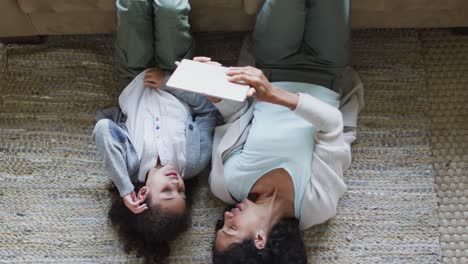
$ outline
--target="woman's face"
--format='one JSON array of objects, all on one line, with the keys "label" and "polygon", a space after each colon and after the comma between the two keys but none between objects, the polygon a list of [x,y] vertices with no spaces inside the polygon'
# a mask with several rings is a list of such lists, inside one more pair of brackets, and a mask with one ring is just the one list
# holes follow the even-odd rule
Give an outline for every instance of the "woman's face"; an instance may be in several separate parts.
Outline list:
[{"label": "woman's face", "polygon": [[151,198],[151,202],[158,205],[162,211],[175,214],[181,214],[185,211],[186,205],[185,186],[183,180],[175,168],[169,164],[165,166],[160,166],[151,169],[148,173],[146,184],[146,192]]},{"label": "woman's face", "polygon": [[229,211],[224,212],[224,224],[222,228],[217,231],[215,245],[217,250],[223,251],[229,248],[232,244],[241,243],[246,239],[250,238],[255,240],[259,238],[259,236],[263,236],[262,239],[266,239],[264,236],[266,232],[262,232],[264,229],[266,221],[265,216],[265,208],[250,201],[245,199]]}]

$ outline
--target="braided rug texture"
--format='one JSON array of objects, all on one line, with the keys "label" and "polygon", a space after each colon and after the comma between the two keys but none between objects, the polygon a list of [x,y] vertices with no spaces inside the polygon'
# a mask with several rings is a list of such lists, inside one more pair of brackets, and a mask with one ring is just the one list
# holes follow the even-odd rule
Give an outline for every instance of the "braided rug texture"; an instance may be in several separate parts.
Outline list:
[{"label": "braided rug texture", "polygon": [[[34,45],[10,46],[3,50],[3,68],[0,73],[0,263],[43,263],[48,262],[71,263],[133,263],[142,262],[134,254],[128,255],[123,252],[122,245],[108,223],[107,215],[110,199],[106,186],[109,180],[91,138],[94,121],[92,117],[96,110],[116,104],[118,96],[123,88],[115,75],[113,56],[113,38],[108,36],[69,36],[50,38],[46,44]],[[342,200],[335,218],[304,233],[310,263],[437,263],[440,259],[438,208],[431,154],[432,102],[431,89],[426,85],[425,60],[418,31],[410,30],[356,31],[353,37],[354,66],[361,75],[365,86],[367,106],[360,116],[358,139],[353,148],[353,163],[345,178],[349,188]],[[210,194],[205,173],[199,178],[194,197],[191,228],[172,244],[170,263],[210,263],[214,224],[222,214],[224,205]],[[199,42],[198,53],[211,56],[225,64],[234,64],[240,47],[241,34],[202,34],[197,36]],[[445,47],[434,46],[434,54]],[[447,239],[455,237],[455,231]]]},{"label": "braided rug texture", "polygon": [[434,186],[434,171],[432,167],[430,138],[431,120],[429,113],[431,97],[426,85],[420,44],[418,40],[418,32],[413,30],[353,31],[353,65],[360,74],[364,85],[366,106],[359,119],[357,141],[353,146],[353,162],[351,168],[345,175],[348,191],[342,199],[336,217],[325,224],[316,227],[306,233],[305,239],[310,252],[311,263],[437,263],[440,251],[438,237],[437,199]]},{"label": "braided rug texture", "polygon": [[431,107],[432,125],[432,138],[434,167],[437,172],[436,182],[438,187],[440,223],[440,239],[443,263],[463,264],[468,263],[468,36],[450,35],[447,31],[439,30],[437,31],[424,31],[421,35],[422,44],[424,48],[424,62],[427,73],[427,84],[433,95]]}]

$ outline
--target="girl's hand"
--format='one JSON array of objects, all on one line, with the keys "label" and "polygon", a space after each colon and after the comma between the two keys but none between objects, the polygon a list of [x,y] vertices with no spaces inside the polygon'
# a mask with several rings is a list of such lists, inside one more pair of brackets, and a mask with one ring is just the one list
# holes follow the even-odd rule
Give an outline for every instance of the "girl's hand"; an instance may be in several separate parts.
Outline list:
[{"label": "girl's hand", "polygon": [[[195,61],[209,64],[220,66],[222,66],[223,65],[218,62],[214,61],[212,61],[210,57],[198,56],[199,57],[195,57],[191,60]],[[178,66],[180,63],[181,62],[177,61],[174,63]]]},{"label": "girl's hand", "polygon": [[144,85],[147,86],[154,88],[159,89],[161,88],[164,82],[165,74],[161,69],[157,68],[150,68],[145,71],[144,78]]},{"label": "girl's hand", "polygon": [[219,66],[223,66],[219,63],[220,62],[212,61],[210,57],[198,56],[199,57],[194,57],[193,59],[194,61],[206,63],[215,65]]},{"label": "girl's hand", "polygon": [[147,205],[144,202],[144,200],[138,200],[134,191],[131,192],[131,193],[123,197],[124,204],[125,204],[127,208],[135,214],[139,214],[143,212],[148,209]]}]

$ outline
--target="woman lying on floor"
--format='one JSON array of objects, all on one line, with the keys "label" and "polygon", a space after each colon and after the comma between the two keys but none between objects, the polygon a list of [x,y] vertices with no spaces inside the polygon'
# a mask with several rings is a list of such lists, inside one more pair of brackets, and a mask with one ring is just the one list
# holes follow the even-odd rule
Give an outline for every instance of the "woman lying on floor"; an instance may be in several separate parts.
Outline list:
[{"label": "woman lying on floor", "polygon": [[249,84],[255,91],[254,96],[257,101],[252,104],[232,104],[217,109],[226,117],[226,124],[215,129],[210,182],[211,190],[219,199],[236,206],[224,213],[224,219],[218,223],[213,252],[213,263],[307,263],[306,254],[300,231],[321,223],[335,215],[338,202],[346,189],[342,175],[352,162],[350,145],[355,139],[357,113],[362,106],[362,86],[355,72],[349,68],[349,38],[348,15],[349,4],[347,0],[266,0],[257,16],[256,24],[250,40],[256,65],[262,70],[252,67],[234,67],[228,73],[231,81]]},{"label": "woman lying on floor", "polygon": [[[124,81],[132,80],[119,96],[119,108],[109,109],[100,113],[93,135],[98,150],[105,162],[106,169],[110,175],[117,190],[109,212],[109,218],[123,240],[127,252],[133,250],[150,261],[163,259],[169,255],[169,247],[168,242],[174,239],[189,226],[189,199],[184,182],[200,173],[210,163],[213,131],[219,114],[215,107],[205,97],[168,89],[163,85],[169,71],[173,70],[175,66],[174,62],[183,58],[190,51],[192,40],[189,30],[187,15],[190,8],[187,0],[179,1],[155,1],[139,0],[117,0],[118,20],[116,49],[119,72]],[[205,58],[194,58],[199,61],[210,62]]]}]

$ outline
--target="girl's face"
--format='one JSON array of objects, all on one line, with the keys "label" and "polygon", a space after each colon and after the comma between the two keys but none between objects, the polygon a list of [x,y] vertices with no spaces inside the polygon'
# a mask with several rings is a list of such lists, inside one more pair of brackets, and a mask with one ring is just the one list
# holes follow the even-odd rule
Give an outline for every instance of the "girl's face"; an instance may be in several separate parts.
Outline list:
[{"label": "girl's face", "polygon": [[148,173],[146,183],[143,192],[138,192],[144,200],[148,194],[151,198],[151,203],[158,205],[162,211],[174,214],[181,214],[185,211],[186,207],[185,185],[183,180],[175,168],[170,165],[162,166],[158,165],[156,168],[152,168]]}]

